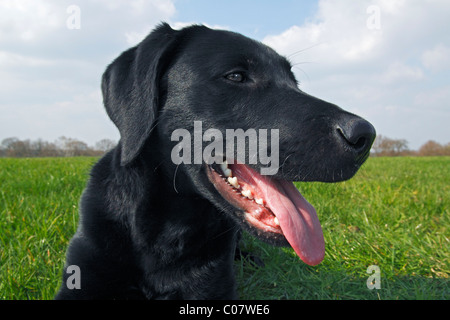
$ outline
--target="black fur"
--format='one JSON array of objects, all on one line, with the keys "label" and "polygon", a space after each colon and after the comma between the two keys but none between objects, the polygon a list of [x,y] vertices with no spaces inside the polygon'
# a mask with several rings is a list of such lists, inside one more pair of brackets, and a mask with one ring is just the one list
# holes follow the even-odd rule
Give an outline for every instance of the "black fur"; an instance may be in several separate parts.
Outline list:
[{"label": "black fur", "polygon": [[[138,45],[121,54],[107,69],[103,77],[102,87],[106,111],[120,131],[121,139],[117,147],[102,158],[92,169],[90,180],[82,196],[79,227],[68,248],[66,266],[77,265],[81,271],[81,289],[70,289],[65,285],[69,276],[64,269],[62,285],[56,299],[231,299],[237,297],[233,268],[233,260],[241,225],[258,234],[242,222],[234,207],[215,190],[205,173],[205,164],[175,165],[171,160],[171,150],[177,142],[170,141],[171,133],[179,127],[193,132],[193,121],[202,121],[203,129],[216,128],[224,132],[228,128],[278,128],[280,132],[280,168],[276,177],[299,181],[340,181],[352,177],[367,157],[376,132],[369,123],[333,105],[308,95],[299,89],[288,61],[266,46],[236,33],[214,30],[195,25],[176,32],[163,23]],[[233,72],[245,76],[241,82],[232,81],[226,77]],[[264,239],[279,244],[287,244],[283,239]]]}]

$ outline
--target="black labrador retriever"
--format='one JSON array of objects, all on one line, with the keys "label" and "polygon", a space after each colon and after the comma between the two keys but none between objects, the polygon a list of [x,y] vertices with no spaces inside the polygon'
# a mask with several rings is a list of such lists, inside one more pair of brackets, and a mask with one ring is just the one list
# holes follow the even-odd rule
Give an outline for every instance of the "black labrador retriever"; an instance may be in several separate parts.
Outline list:
[{"label": "black labrador retriever", "polygon": [[[78,229],[68,248],[62,284],[55,298],[60,299],[232,299],[237,297],[233,263],[237,243],[242,227],[259,238],[275,245],[290,245],[305,263],[316,266],[324,257],[324,240],[316,212],[293,185],[292,181],[312,181],[335,182],[351,178],[367,158],[376,132],[370,123],[333,105],[302,92],[299,88],[288,60],[263,44],[233,32],[213,30],[203,26],[192,26],[176,31],[167,24],[161,24],[138,45],[121,54],[107,69],[102,78],[102,90],[107,113],[120,131],[121,139],[116,148],[105,155],[92,169],[91,177],[81,199],[81,215]],[[238,141],[238,133],[244,132],[245,147],[238,150],[238,143],[228,148],[228,135],[231,131],[231,140]],[[257,152],[249,152],[255,140],[254,132],[257,136]],[[225,147],[220,148],[220,135],[227,138]],[[270,154],[271,169],[266,158]],[[239,150],[245,150],[244,158]]]}]

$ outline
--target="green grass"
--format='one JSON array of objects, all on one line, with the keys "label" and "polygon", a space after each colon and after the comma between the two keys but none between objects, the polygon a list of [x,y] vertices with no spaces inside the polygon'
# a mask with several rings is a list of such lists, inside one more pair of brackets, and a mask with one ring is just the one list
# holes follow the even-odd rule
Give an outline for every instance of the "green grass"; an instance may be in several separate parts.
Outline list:
[{"label": "green grass", "polygon": [[[251,298],[294,299],[450,299],[449,282],[450,263],[449,246],[450,158],[371,158],[352,180],[338,184],[308,183],[297,184],[303,194],[316,208],[323,228],[326,245],[325,259],[319,266],[311,267],[301,263],[291,249],[281,249],[273,248],[247,237],[246,242],[250,251],[257,252],[266,263],[266,268],[255,269],[250,266],[239,267],[239,280],[242,296]],[[368,290],[366,283],[368,277],[367,268],[376,264],[381,270],[381,290]]]},{"label": "green grass", "polygon": [[[371,158],[352,180],[338,184],[308,183],[298,184],[304,196],[316,207],[323,227],[326,244],[325,260],[318,266],[310,267],[301,262],[292,249],[271,247],[247,235],[244,236],[243,248],[262,258],[267,266],[257,269],[249,263],[235,262],[241,299],[450,299],[449,207],[450,157],[431,158]],[[59,286],[66,247],[75,230],[78,219],[78,203],[90,169],[96,158],[46,158],[40,159],[0,159],[0,299],[52,299]],[[381,290],[369,290],[365,284],[369,275],[365,272],[370,265],[377,265],[381,271]]]},{"label": "green grass", "polygon": [[71,237],[76,230],[76,224],[78,220],[78,202],[88,176],[89,169],[96,159],[92,158],[44,158],[40,159],[0,159],[0,299],[51,299],[54,295],[60,281],[61,269],[64,264],[64,252]]}]

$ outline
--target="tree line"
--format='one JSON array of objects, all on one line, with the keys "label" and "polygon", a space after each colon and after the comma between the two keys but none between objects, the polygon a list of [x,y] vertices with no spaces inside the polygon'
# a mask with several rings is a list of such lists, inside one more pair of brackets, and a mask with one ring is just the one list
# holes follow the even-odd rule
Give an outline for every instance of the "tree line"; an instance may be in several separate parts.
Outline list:
[{"label": "tree line", "polygon": [[61,157],[84,156],[100,156],[114,147],[118,143],[109,139],[103,139],[95,143],[95,146],[90,146],[84,142],[79,140],[62,136],[52,143],[41,139],[38,139],[33,141],[28,139],[23,140],[13,137],[3,139],[0,145],[0,157]]},{"label": "tree line", "polygon": [[408,141],[403,139],[393,139],[386,137],[382,135],[378,135],[374,142],[371,152],[371,156],[450,156],[450,143],[443,145],[435,141],[431,140],[422,145],[418,150],[410,150],[408,146]]},{"label": "tree line", "polygon": [[[62,136],[52,143],[41,139],[33,140],[23,140],[13,137],[3,139],[0,145],[0,157],[61,157],[84,156],[100,156],[113,148],[118,143],[109,139],[103,139],[95,143],[94,146],[90,146],[84,142],[79,140]],[[401,139],[392,139],[382,135],[378,135],[372,147],[371,156],[450,156],[450,143],[443,145],[431,140],[422,145],[418,150],[410,150],[408,147],[408,141]]]}]

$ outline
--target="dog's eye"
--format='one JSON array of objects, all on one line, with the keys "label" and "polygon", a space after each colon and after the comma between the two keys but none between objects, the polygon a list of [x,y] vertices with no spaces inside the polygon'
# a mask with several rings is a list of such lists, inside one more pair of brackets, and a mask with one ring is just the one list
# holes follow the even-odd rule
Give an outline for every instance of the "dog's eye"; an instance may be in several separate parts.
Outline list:
[{"label": "dog's eye", "polygon": [[227,79],[234,82],[243,82],[245,81],[245,77],[243,73],[238,72],[234,72],[227,75],[226,74],[226,79]]}]

